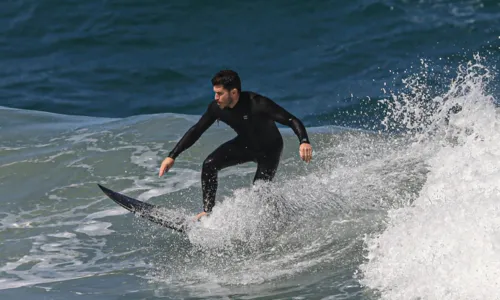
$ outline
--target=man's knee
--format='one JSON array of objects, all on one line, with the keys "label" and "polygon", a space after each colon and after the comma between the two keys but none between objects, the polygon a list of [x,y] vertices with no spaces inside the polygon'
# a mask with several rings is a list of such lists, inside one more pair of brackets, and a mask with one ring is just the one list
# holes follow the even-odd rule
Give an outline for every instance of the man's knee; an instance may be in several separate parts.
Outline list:
[{"label": "man's knee", "polygon": [[217,161],[214,156],[209,156],[204,160],[203,164],[202,169],[204,172],[209,171],[217,171]]}]

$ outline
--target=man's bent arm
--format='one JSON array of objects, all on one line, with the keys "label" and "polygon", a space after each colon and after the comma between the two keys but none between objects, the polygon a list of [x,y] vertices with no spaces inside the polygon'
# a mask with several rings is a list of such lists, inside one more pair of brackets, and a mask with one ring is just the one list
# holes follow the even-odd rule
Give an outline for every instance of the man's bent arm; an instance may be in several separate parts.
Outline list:
[{"label": "man's bent arm", "polygon": [[290,127],[299,138],[300,144],[305,143],[310,143],[306,129],[302,122],[296,117],[277,104],[273,101],[267,98],[263,97],[262,102],[263,106],[263,110],[277,122],[283,125]]},{"label": "man's bent arm", "polygon": [[211,111],[211,103],[206,112],[202,116],[197,123],[190,128],[184,135],[181,139],[169,154],[168,156],[174,159],[185,150],[192,146],[211,125],[215,122],[216,118]]}]

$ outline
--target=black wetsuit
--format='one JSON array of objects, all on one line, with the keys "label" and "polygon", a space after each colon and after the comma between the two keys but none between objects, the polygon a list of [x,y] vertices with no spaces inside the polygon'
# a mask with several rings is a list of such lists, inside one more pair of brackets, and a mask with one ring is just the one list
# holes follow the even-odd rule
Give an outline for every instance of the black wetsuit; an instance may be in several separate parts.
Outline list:
[{"label": "black wetsuit", "polygon": [[252,92],[242,92],[236,105],[232,108],[221,109],[215,101],[211,102],[206,111],[195,125],[190,128],[170,153],[169,157],[174,159],[182,152],[194,144],[207,129],[217,120],[224,122],[236,131],[237,137],[221,145],[204,160],[202,171],[202,184],[204,208],[204,212],[210,212],[215,204],[215,197],[218,183],[217,178],[217,171],[230,166],[252,161],[258,164],[257,170],[253,182],[260,179],[269,181],[273,179],[278,166],[283,146],[283,139],[274,121],[291,127],[299,139],[300,143],[309,143],[307,132],[301,121],[271,100],[267,98]]}]

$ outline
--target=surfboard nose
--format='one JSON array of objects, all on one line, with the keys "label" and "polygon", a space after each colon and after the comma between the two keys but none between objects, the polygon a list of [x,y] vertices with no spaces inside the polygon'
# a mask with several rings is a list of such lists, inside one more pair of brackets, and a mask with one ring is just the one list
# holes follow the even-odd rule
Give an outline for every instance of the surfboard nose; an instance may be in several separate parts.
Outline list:
[{"label": "surfboard nose", "polygon": [[112,191],[109,189],[105,187],[98,183],[99,184],[97,184],[102,191],[107,195],[112,194]]}]

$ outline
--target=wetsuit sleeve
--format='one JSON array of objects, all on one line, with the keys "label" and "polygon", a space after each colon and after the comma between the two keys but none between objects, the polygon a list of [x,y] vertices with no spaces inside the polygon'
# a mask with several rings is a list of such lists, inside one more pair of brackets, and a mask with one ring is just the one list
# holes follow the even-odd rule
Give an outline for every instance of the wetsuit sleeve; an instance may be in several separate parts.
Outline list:
[{"label": "wetsuit sleeve", "polygon": [[299,139],[300,144],[305,143],[310,143],[306,129],[302,122],[296,117],[290,113],[270,99],[262,96],[262,101],[259,101],[262,105],[261,109],[275,121],[283,125],[288,126],[292,129]]},{"label": "wetsuit sleeve", "polygon": [[185,150],[192,146],[201,136],[217,119],[212,109],[212,103],[211,103],[204,114],[201,117],[198,122],[189,129],[169,154],[168,156],[174,159]]}]

